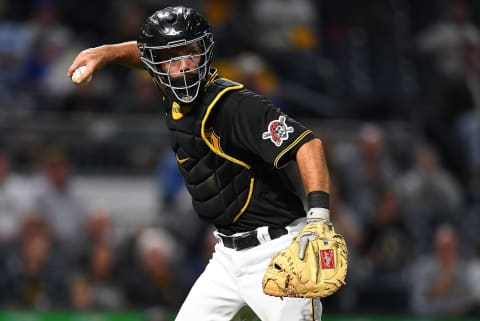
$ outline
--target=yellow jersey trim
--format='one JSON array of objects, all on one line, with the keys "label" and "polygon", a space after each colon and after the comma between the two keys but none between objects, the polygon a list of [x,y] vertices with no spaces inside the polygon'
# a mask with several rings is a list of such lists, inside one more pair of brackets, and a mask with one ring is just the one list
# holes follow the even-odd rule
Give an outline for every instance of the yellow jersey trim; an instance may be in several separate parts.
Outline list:
[{"label": "yellow jersey trim", "polygon": [[279,169],[278,164],[281,158],[282,157],[289,151],[294,147],[306,136],[312,132],[311,130],[307,130],[304,132],[298,137],[288,146],[281,152],[278,154],[274,161],[274,167]]},{"label": "yellow jersey trim", "polygon": [[205,90],[206,89],[214,82],[218,75],[218,70],[215,68],[213,68],[213,72],[211,73],[207,82],[205,86]]},{"label": "yellow jersey trim", "polygon": [[[244,88],[244,84],[240,84],[225,88],[219,92],[209,105],[204,116],[202,120],[201,127],[201,135],[202,139],[213,152],[218,155],[230,161],[247,169],[251,169],[251,166],[244,162],[231,156],[226,154],[222,151],[215,148],[213,144],[207,139],[205,132],[205,128],[206,122],[213,108],[222,96],[227,92],[233,90],[238,90]],[[239,213],[235,215],[233,222],[236,222],[244,212],[250,203],[253,192],[254,182],[253,176],[250,180],[250,185],[247,200],[244,205],[241,209]]]},{"label": "yellow jersey trim", "polygon": [[177,153],[175,156],[178,163],[181,164],[182,164],[189,160],[190,158],[188,157],[181,159],[177,156],[179,155]]},{"label": "yellow jersey trim", "polygon": [[235,222],[239,219],[246,209],[250,203],[253,192],[254,187],[254,183],[255,181],[253,177],[250,179],[250,183],[249,192],[247,198],[247,200],[244,205],[241,209],[239,213],[235,216],[233,222]]}]

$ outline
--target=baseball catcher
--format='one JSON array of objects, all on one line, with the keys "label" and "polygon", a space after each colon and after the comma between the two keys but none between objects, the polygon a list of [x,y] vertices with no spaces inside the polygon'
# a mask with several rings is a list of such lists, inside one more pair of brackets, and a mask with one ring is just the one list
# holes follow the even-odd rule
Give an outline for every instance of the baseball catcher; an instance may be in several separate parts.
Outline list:
[{"label": "baseball catcher", "polygon": [[[228,321],[237,316],[243,318],[243,310],[246,305],[262,320],[281,321],[321,320],[322,304],[318,298],[331,294],[344,282],[346,270],[346,248],[342,237],[334,233],[328,214],[329,178],[322,140],[303,124],[277,108],[265,97],[251,90],[241,83],[221,77],[218,70],[212,65],[214,45],[213,28],[195,9],[178,6],[160,9],[145,19],[136,41],[104,45],[84,50],[76,57],[66,74],[77,84],[83,84],[109,62],[146,70],[164,98],[158,103],[165,108],[165,125],[168,130],[168,139],[192,201],[192,206],[199,217],[215,226],[214,236],[217,240],[212,256],[202,273],[195,282],[176,316],[175,321]],[[296,164],[306,192],[310,210],[305,221],[305,209],[301,198],[295,190],[296,184],[287,171],[287,164]],[[303,297],[280,300],[265,293],[277,296]],[[274,258],[265,274],[271,256],[285,249]]]},{"label": "baseball catcher", "polygon": [[[273,256],[263,278],[262,284],[264,293],[274,296],[286,297],[322,298],[333,294],[344,284],[347,271],[347,248],[344,238],[335,232],[333,225],[329,219],[329,211],[325,208],[311,208],[307,214],[307,224],[293,239],[290,245],[284,250]],[[322,196],[320,191],[309,194],[309,200],[318,195]]]}]

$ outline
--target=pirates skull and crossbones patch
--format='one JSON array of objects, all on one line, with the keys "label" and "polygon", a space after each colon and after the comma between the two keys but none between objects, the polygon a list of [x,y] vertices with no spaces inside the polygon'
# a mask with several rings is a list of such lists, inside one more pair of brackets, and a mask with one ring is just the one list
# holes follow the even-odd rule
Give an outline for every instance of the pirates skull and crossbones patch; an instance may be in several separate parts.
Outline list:
[{"label": "pirates skull and crossbones patch", "polygon": [[282,145],[283,141],[288,140],[289,134],[294,132],[294,128],[286,124],[286,116],[281,116],[276,120],[271,121],[268,125],[267,131],[262,134],[262,139],[266,140],[269,139],[278,147]]}]

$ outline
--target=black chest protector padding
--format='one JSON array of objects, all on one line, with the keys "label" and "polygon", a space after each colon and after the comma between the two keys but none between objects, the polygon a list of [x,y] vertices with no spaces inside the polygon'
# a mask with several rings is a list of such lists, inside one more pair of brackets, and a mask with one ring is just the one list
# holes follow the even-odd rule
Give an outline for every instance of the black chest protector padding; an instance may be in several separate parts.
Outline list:
[{"label": "black chest protector padding", "polygon": [[176,154],[178,164],[185,181],[186,186],[192,197],[193,207],[200,217],[218,226],[228,225],[236,221],[243,213],[249,204],[254,184],[254,180],[251,174],[249,165],[224,153],[213,145],[206,137],[207,121],[220,98],[228,91],[242,89],[243,85],[223,79],[217,79],[202,97],[201,102],[196,104],[187,116],[177,120],[172,119],[171,114],[167,115],[167,124],[169,131],[171,144]]}]

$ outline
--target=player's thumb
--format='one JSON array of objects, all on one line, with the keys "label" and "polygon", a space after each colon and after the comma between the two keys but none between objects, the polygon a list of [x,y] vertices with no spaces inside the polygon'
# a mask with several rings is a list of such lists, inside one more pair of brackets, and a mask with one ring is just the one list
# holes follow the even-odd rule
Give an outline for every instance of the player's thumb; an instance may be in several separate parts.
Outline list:
[{"label": "player's thumb", "polygon": [[308,245],[309,239],[307,236],[301,236],[299,240],[299,251],[298,256],[300,260],[302,260],[304,259],[307,245]]}]

